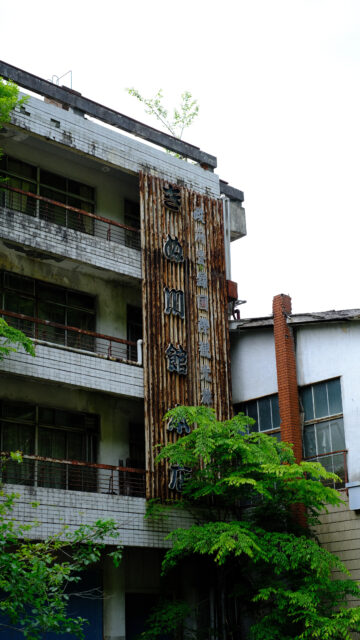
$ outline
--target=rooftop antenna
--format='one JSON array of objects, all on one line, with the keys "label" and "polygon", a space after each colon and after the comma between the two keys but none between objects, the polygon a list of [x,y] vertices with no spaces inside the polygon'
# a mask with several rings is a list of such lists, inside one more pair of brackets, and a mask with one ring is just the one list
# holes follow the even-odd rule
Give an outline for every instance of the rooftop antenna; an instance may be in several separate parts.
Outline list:
[{"label": "rooftop antenna", "polygon": [[52,76],[50,81],[55,84],[59,86],[61,80],[68,75],[70,75],[70,89],[72,89],[72,70],[70,70],[61,76],[60,77],[54,74]]}]

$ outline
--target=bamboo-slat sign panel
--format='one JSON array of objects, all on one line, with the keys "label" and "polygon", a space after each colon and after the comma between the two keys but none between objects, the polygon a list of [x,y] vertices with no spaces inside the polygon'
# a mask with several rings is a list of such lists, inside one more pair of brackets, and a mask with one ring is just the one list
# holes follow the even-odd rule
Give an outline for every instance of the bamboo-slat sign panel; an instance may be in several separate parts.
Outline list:
[{"label": "bamboo-slat sign panel", "polygon": [[146,174],[140,174],[143,293],[143,349],[147,475],[147,497],[164,499],[177,496],[181,490],[185,474],[190,471],[174,466],[168,469],[166,464],[154,465],[157,447],[184,435],[191,427],[185,423],[167,424],[162,420],[166,411],[178,405],[206,405],[214,408],[219,420],[229,419],[231,412],[231,390],[223,218],[222,202]]}]

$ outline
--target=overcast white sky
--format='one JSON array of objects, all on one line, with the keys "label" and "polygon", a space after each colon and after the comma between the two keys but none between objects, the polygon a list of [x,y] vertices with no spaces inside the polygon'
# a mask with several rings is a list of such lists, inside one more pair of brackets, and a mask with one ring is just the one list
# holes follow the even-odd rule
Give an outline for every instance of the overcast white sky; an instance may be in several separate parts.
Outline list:
[{"label": "overcast white sky", "polygon": [[183,90],[190,90],[200,103],[200,116],[184,137],[188,141],[217,156],[219,177],[245,192],[248,236],[233,244],[233,279],[239,282],[239,297],[248,301],[241,311],[244,317],[270,314],[272,297],[280,292],[292,295],[294,312],[360,307],[360,293],[358,285],[359,253],[360,59],[360,0],[168,0],[108,0],[16,1],[0,0],[1,37],[0,59],[48,79],[55,73],[58,77],[70,69],[73,73],[73,88],[85,95],[131,116],[156,125],[123,89],[132,85],[148,96],[161,87],[171,107]]}]

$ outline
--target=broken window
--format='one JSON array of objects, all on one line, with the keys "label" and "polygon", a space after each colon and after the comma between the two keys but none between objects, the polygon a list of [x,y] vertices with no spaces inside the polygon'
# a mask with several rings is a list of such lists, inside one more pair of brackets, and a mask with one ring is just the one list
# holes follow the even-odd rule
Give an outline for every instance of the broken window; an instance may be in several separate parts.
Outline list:
[{"label": "broken window", "polygon": [[346,452],[340,379],[336,378],[304,387],[300,390],[300,395],[304,417],[304,457],[319,462],[329,471],[336,473],[341,479],[341,487],[345,482],[345,474]]}]

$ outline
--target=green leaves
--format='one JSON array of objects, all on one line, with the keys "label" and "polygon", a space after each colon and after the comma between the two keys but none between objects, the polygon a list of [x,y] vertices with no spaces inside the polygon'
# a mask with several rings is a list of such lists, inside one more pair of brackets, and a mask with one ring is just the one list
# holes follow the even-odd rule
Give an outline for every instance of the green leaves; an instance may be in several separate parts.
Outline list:
[{"label": "green leaves", "polygon": [[12,352],[16,352],[19,348],[23,348],[29,355],[35,356],[35,348],[31,339],[25,336],[23,332],[8,325],[4,319],[0,317],[0,360],[1,360]]},{"label": "green leaves", "polygon": [[10,81],[6,81],[0,77],[0,123],[4,123],[9,121],[10,119],[11,112],[16,106],[20,106],[27,101],[27,97],[19,98],[19,92],[18,88],[16,84]]},{"label": "green leaves", "polygon": [[[178,108],[174,108],[172,117],[169,117],[169,113],[163,104],[163,94],[162,89],[159,89],[153,98],[146,98],[140,94],[138,90],[134,88],[127,88],[126,91],[142,103],[145,107],[145,113],[154,116],[169,132],[174,137],[181,139],[185,130],[190,127],[194,120],[198,116],[199,110],[199,106],[197,100],[193,98],[191,93],[186,91],[181,94],[181,101]],[[171,154],[177,157],[182,157],[177,154]]]},{"label": "green leaves", "polygon": [[[178,407],[165,415],[165,420],[185,418],[193,430],[162,449],[156,459],[192,468],[192,476],[185,482],[181,504],[194,515],[195,524],[187,529],[176,529],[168,537],[172,544],[163,561],[163,573],[174,571],[178,565],[190,557],[193,563],[207,557],[223,589],[223,601],[238,597],[238,605],[251,623],[251,639],[256,640],[312,640],[319,639],[350,640],[352,631],[360,632],[360,607],[347,608],[347,598],[360,599],[360,590],[338,558],[319,546],[309,527],[317,523],[319,514],[327,510],[327,505],[340,505],[342,501],[338,493],[323,483],[337,478],[318,463],[296,462],[290,445],[258,432],[248,433],[250,418],[241,415],[222,423],[217,421],[213,410],[203,407]],[[307,515],[307,523],[298,521],[299,504]],[[219,638],[232,635],[230,628],[216,631]],[[218,610],[218,619],[227,618],[223,611]],[[160,508],[156,503],[153,512]]]},{"label": "green leaves", "polygon": [[[86,621],[80,617],[72,617],[68,615],[69,585],[79,582],[83,571],[90,565],[99,561],[109,537],[118,540],[119,532],[115,522],[111,520],[99,520],[93,525],[83,525],[73,532],[65,527],[58,534],[39,542],[29,540],[34,525],[22,525],[11,519],[11,513],[16,497],[12,494],[8,496],[2,488],[0,510],[0,591],[2,595],[0,602],[0,611],[8,617],[10,627],[19,629],[26,640],[40,640],[46,632],[61,633],[71,633],[80,639],[85,637],[83,628]],[[118,544],[110,554],[117,567],[122,557],[122,548]]]}]

